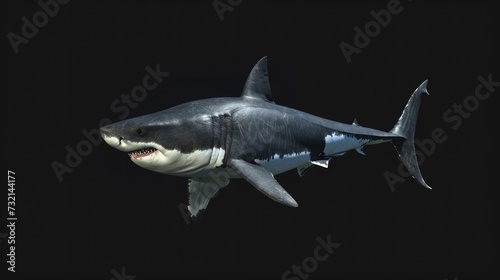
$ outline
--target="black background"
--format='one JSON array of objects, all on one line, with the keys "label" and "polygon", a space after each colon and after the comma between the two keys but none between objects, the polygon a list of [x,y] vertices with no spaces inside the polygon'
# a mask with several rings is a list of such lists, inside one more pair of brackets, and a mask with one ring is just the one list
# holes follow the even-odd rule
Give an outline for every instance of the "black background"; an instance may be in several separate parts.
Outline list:
[{"label": "black background", "polygon": [[[423,1],[401,1],[402,10],[348,64],[338,45],[342,42],[353,44],[354,26],[362,28],[373,19],[369,11],[386,9],[388,1],[343,3],[347,2],[290,1],[272,2],[245,0],[220,20],[211,1],[70,1],[15,53],[7,36],[10,31],[20,35],[24,16],[31,20],[34,13],[41,10],[36,1],[2,1],[2,65],[3,167],[16,172],[16,276],[52,274],[93,274],[87,279],[111,279],[125,267],[126,274],[141,279],[155,279],[151,275],[199,278],[207,275],[231,274],[235,277],[251,274],[268,275],[280,280],[283,272],[314,254],[318,237],[342,244],[311,274],[309,279],[339,279],[369,275],[383,275],[411,279],[475,279],[469,275],[493,272],[496,241],[491,230],[495,221],[493,192],[498,138],[492,133],[499,88],[459,123],[444,120],[443,113],[473,96],[480,75],[500,82],[495,54],[498,50],[498,25],[493,7],[475,2],[434,4]],[[332,160],[329,169],[314,168],[300,179],[294,170],[275,177],[299,203],[299,208],[289,208],[268,199],[243,180],[234,180],[210,204],[201,224],[186,223],[178,206],[187,203],[187,179],[159,174],[135,166],[126,155],[104,144],[97,145],[60,183],[50,165],[55,161],[65,165],[66,145],[73,148],[86,139],[81,130],[94,130],[105,117],[117,122],[121,114],[111,110],[111,103],[141,83],[148,65],[171,74],[126,116],[140,116],[192,100],[220,96],[238,96],[253,64],[267,54],[273,98],[279,104],[338,121],[350,122],[356,117],[361,125],[386,130],[392,128],[412,91],[426,78],[431,96],[423,96],[416,139],[429,139],[433,130],[440,127],[448,137],[422,162],[422,174],[433,190],[424,189],[411,178],[390,188],[383,175],[386,170],[397,174],[399,162],[391,144],[366,147],[366,157],[353,152]],[[2,261],[8,252],[6,239],[1,240]],[[5,193],[2,213],[6,214],[6,187]],[[3,260],[2,271],[8,268]]]}]

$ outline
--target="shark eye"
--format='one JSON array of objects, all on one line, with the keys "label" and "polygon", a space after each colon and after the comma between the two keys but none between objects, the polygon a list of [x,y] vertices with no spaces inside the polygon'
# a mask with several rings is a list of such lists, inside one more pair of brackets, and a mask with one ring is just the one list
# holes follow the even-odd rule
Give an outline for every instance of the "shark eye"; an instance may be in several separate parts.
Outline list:
[{"label": "shark eye", "polygon": [[138,128],[140,129],[136,129],[138,130],[136,131],[138,135],[142,134],[143,130],[142,132],[142,129]]}]

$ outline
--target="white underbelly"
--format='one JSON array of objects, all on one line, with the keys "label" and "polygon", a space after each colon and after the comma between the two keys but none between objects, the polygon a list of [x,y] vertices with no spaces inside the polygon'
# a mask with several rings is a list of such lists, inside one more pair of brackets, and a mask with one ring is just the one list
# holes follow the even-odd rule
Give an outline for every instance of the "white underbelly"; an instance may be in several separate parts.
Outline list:
[{"label": "white underbelly", "polygon": [[304,165],[310,162],[310,156],[309,152],[302,152],[300,153],[296,153],[284,155],[281,159],[279,155],[274,155],[274,157],[269,160],[255,160],[255,162],[267,170],[276,175],[296,168]]},{"label": "white underbelly", "polygon": [[347,151],[361,147],[368,143],[369,141],[368,139],[364,139],[356,138],[352,136],[343,134],[338,134],[334,133],[325,137],[325,145],[324,154],[327,156],[341,154]]}]

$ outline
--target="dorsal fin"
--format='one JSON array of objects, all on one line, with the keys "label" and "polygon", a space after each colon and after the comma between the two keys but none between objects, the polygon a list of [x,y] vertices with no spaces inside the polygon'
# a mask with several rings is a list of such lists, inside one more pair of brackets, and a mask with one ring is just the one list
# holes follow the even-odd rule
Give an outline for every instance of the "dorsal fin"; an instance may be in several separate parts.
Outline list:
[{"label": "dorsal fin", "polygon": [[244,98],[254,98],[275,103],[272,99],[270,86],[268,77],[267,66],[267,57],[265,56],[259,60],[253,68],[248,77],[244,86],[241,97]]}]

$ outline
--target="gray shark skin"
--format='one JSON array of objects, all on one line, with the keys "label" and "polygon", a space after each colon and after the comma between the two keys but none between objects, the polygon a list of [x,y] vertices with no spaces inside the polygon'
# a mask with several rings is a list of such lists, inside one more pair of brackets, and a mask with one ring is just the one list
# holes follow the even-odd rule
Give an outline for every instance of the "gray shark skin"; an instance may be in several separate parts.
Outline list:
[{"label": "gray shark skin", "polygon": [[230,178],[243,178],[267,196],[278,202],[288,206],[297,207],[297,203],[274,178],[273,176],[296,168],[301,177],[309,168],[315,165],[327,168],[330,159],[334,156],[340,156],[350,150],[355,150],[361,153],[364,146],[390,142],[394,145],[402,161],[416,180],[423,186],[430,188],[423,179],[418,165],[413,142],[421,95],[427,92],[427,79],[414,91],[395,126],[388,132],[361,126],[355,121],[351,124],[336,122],[293,109],[278,105],[272,100],[267,70],[267,58],[263,57],[253,68],[246,82],[240,97],[222,97],[198,100],[186,103],[158,112],[118,122],[99,128],[103,139],[111,146],[123,152],[127,152],[134,163],[144,168],[165,174],[188,177],[189,209],[193,218],[207,207],[209,200],[222,188],[228,184]]}]

